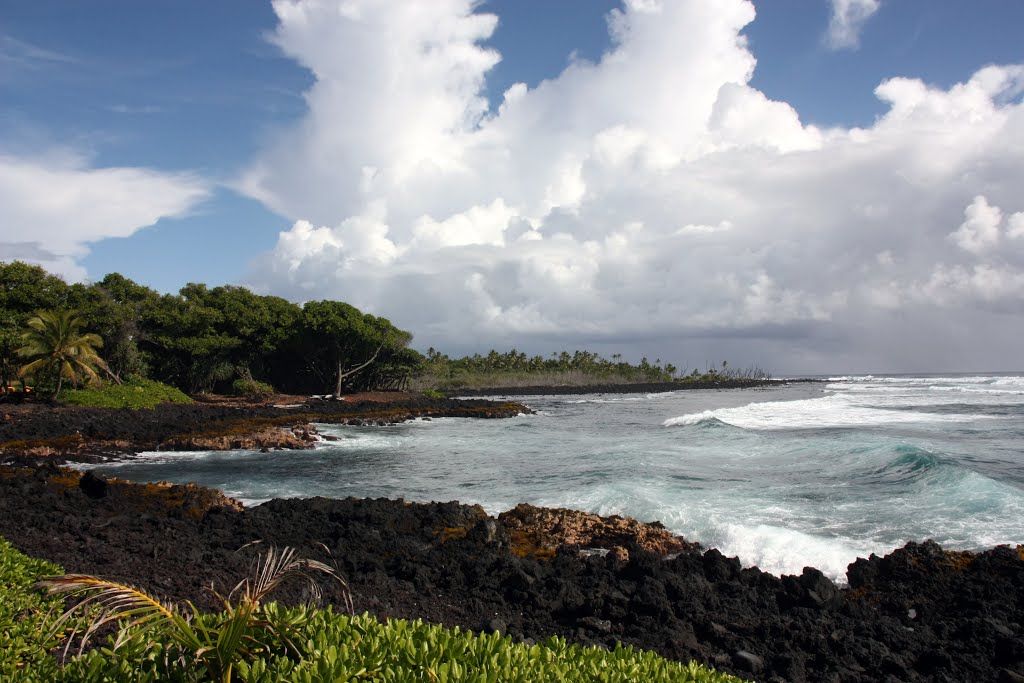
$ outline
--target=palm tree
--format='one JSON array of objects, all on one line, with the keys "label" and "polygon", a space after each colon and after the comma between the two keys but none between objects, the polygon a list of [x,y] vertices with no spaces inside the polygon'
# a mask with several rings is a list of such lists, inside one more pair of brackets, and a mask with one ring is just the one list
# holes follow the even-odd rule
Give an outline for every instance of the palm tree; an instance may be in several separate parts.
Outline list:
[{"label": "palm tree", "polygon": [[82,321],[74,310],[40,311],[27,322],[28,329],[21,335],[22,346],[16,351],[20,357],[32,359],[18,371],[20,376],[42,373],[58,376],[54,397],[60,392],[65,377],[70,378],[76,388],[81,375],[94,380],[97,376],[97,367],[112,375],[106,364],[96,351],[104,344],[100,336],[92,333],[81,334]]}]

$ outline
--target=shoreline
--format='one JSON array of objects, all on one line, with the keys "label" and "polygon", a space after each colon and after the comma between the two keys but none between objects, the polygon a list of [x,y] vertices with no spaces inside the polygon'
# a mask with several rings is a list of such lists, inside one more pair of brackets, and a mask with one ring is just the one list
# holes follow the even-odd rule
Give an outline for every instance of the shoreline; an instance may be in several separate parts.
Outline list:
[{"label": "shoreline", "polygon": [[[930,541],[912,542],[882,557],[859,558],[847,568],[848,585],[838,586],[812,566],[795,576],[775,576],[669,533],[660,523],[521,505],[491,517],[478,505],[381,499],[275,499],[247,508],[216,490],[193,485],[128,482],[55,466],[56,456],[87,462],[139,451],[152,440],[165,448],[221,447],[305,448],[317,438],[307,421],[382,425],[422,416],[507,417],[531,411],[520,403],[380,395],[361,400],[252,403],[214,399],[202,404],[145,411],[36,406],[0,411],[0,472],[0,534],[25,553],[62,564],[67,571],[89,573],[136,584],[171,600],[189,599],[211,610],[209,582],[224,590],[245,575],[249,560],[237,550],[251,541],[294,546],[313,558],[335,562],[354,590],[357,611],[506,634],[527,642],[558,634],[573,642],[614,647],[617,642],[653,650],[671,659],[697,661],[743,677],[767,681],[875,681],[1024,680],[1024,547],[1001,546],[975,553],[945,550]],[[106,432],[114,427],[133,439],[114,443]],[[299,601],[301,595],[284,593],[283,601]],[[96,453],[101,444],[113,444],[111,451]]]},{"label": "shoreline", "polygon": [[99,462],[142,451],[207,450],[275,450],[312,448],[318,439],[313,423],[328,423],[354,425],[388,425],[419,418],[451,417],[497,419],[533,412],[519,402],[433,398],[415,394],[381,393],[357,395],[342,401],[318,400],[305,397],[277,397],[277,401],[249,402],[218,399],[190,404],[162,404],[153,409],[139,410],[36,404],[0,407],[0,464],[25,464],[57,458],[77,462]]},{"label": "shoreline", "polygon": [[[1024,599],[1024,548],[1000,547],[978,553],[947,551],[927,541],[850,563],[847,587],[840,588],[811,567],[798,576],[774,576],[672,535],[657,523],[524,505],[491,517],[478,506],[381,499],[276,499],[247,509],[216,490],[191,485],[137,484],[49,466],[0,469],[0,534],[25,553],[60,563],[68,571],[90,573],[134,583],[174,600],[191,599],[210,609],[209,583],[232,586],[246,571],[249,558],[236,550],[251,541],[294,546],[316,558],[331,562],[318,545],[324,543],[353,589],[357,610],[385,617],[417,618],[476,631],[500,631],[522,641],[559,634],[574,642],[612,647],[617,641],[653,650],[673,659],[698,661],[755,680],[817,681],[934,680],[1012,680],[1024,670]],[[301,595],[285,593],[282,601],[300,601]]]},{"label": "shoreline", "polygon": [[443,391],[459,397],[483,397],[577,395],[586,394],[664,393],[679,391],[723,389],[769,388],[801,383],[819,383],[827,380],[809,378],[783,379],[734,379],[724,378],[720,380],[708,381],[690,381],[642,383],[614,383],[583,385],[537,385],[479,388],[451,388]]}]

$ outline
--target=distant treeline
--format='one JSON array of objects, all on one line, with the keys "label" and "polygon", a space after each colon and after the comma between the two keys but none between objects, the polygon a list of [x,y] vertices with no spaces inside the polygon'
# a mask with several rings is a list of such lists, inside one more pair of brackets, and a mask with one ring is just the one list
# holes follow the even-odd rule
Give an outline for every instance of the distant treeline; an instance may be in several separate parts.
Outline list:
[{"label": "distant treeline", "polygon": [[0,264],[0,382],[7,387],[26,360],[18,355],[27,321],[40,311],[75,311],[84,332],[99,334],[104,344],[96,350],[114,379],[154,379],[190,393],[211,392],[323,394],[373,390],[449,389],[529,385],[572,385],[690,381],[722,377],[766,380],[770,375],[758,369],[709,368],[682,374],[673,364],[645,358],[633,365],[615,354],[610,360],[589,351],[558,351],[547,357],[513,350],[453,358],[431,347],[425,356],[409,347],[413,337],[384,318],[364,313],[347,303],[327,300],[308,302],[301,306],[279,297],[258,295],[243,287],[188,284],[176,294],[161,294],[114,272],[92,284],[69,284],[38,266],[17,261]]},{"label": "distant treeline", "polygon": [[485,355],[476,354],[458,359],[453,359],[432,348],[427,351],[424,372],[414,381],[418,385],[450,390],[500,387],[504,388],[530,386],[585,386],[615,384],[650,384],[676,382],[713,382],[723,379],[760,381],[770,379],[770,373],[755,367],[739,369],[729,367],[726,361],[721,366],[682,372],[675,365],[656,359],[653,363],[644,357],[636,365],[623,361],[620,354],[613,354],[610,360],[590,351],[554,352],[548,357],[538,355],[530,356],[515,349],[503,354],[493,350]]},{"label": "distant treeline", "polygon": [[669,382],[674,379],[677,369],[671,364],[661,365],[660,359],[652,363],[645,357],[636,365],[626,362],[617,354],[610,360],[591,352],[578,350],[571,353],[567,351],[555,352],[548,357],[538,355],[530,356],[515,349],[502,354],[492,349],[487,355],[476,354],[458,359],[452,359],[431,347],[427,352],[424,371],[418,382],[443,389],[507,386],[529,383],[540,385],[570,384],[581,385],[611,382],[630,383]]}]

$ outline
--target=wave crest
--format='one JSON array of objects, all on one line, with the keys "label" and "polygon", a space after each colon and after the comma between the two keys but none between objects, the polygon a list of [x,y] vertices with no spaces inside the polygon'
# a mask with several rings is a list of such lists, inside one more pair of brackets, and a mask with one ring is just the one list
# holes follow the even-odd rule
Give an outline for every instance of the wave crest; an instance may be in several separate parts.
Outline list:
[{"label": "wave crest", "polygon": [[716,411],[708,410],[697,413],[687,414],[677,417],[668,419],[663,422],[663,426],[669,427],[678,426],[692,426],[700,424],[712,422],[722,424],[723,422],[717,417]]}]

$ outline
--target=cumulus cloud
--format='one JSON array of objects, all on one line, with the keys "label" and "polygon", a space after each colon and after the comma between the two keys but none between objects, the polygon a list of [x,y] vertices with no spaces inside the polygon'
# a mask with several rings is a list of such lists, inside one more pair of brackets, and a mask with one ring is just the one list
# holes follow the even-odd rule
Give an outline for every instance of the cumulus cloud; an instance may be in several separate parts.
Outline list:
[{"label": "cumulus cloud", "polygon": [[858,47],[860,33],[864,25],[880,8],[880,0],[831,0],[831,16],[825,39],[827,45],[833,49],[848,49]]},{"label": "cumulus cloud", "polygon": [[1000,226],[1002,222],[1002,213],[999,208],[990,206],[984,196],[977,196],[965,211],[966,219],[956,231],[950,234],[949,238],[957,244],[963,250],[979,255],[996,246],[1000,238]]},{"label": "cumulus cloud", "polygon": [[0,260],[20,259],[37,263],[54,272],[75,280],[83,278],[86,273],[77,261],[87,253],[89,243],[112,237],[126,237],[164,217],[180,216],[206,196],[207,188],[203,182],[191,175],[162,173],[142,168],[92,168],[85,157],[64,151],[56,151],[30,158],[0,153]]},{"label": "cumulus cloud", "polygon": [[[1024,333],[1024,324],[999,318],[1018,301],[1024,216],[999,212],[997,238],[992,238],[993,207],[1020,212],[1016,190],[1024,179],[1024,67],[990,66],[947,90],[910,78],[887,79],[875,91],[889,110],[869,128],[823,130],[803,123],[797,111],[749,86],[756,63],[742,31],[755,17],[747,0],[628,0],[608,17],[611,47],[597,62],[573,61],[563,72],[533,88],[517,83],[492,111],[481,94],[490,68],[501,58],[486,43],[497,22],[469,0],[408,3],[397,0],[278,0],[275,42],[317,76],[306,96],[310,113],[265,150],[238,183],[246,192],[296,221],[252,274],[250,285],[300,300],[335,296],[389,317],[429,344],[457,351],[509,344],[540,351],[557,344],[630,351],[699,364],[724,354],[775,367],[808,369],[934,359],[946,362],[972,343],[1000,354],[1010,329]],[[971,324],[960,334],[943,336],[962,310]],[[936,347],[930,354],[909,352],[914,343]]]}]

